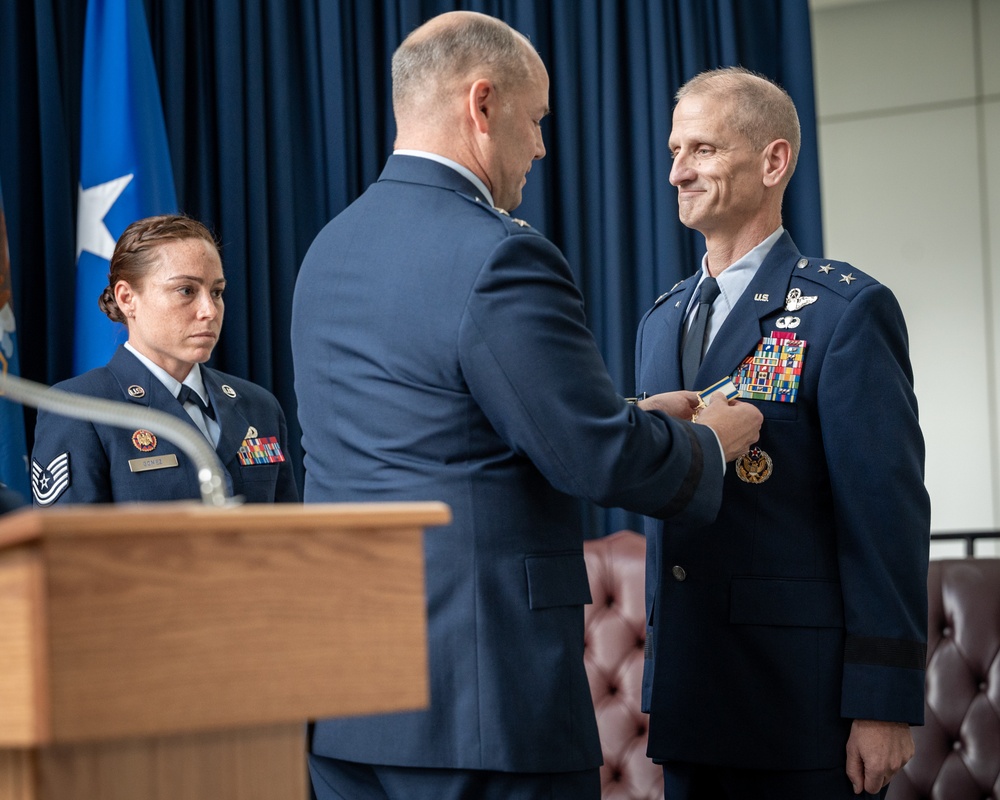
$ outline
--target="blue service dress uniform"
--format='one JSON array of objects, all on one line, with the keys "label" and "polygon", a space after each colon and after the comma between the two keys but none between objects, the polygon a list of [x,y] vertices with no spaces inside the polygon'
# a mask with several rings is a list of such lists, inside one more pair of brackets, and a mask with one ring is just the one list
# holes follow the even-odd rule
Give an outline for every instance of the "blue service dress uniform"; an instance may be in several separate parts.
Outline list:
[{"label": "blue service dress uniform", "polygon": [[427,711],[317,722],[312,748],[319,755],[368,764],[531,773],[573,772],[600,766],[601,750],[583,658],[583,605],[591,601],[583,554],[579,497],[697,523],[713,517],[721,494],[722,463],[712,430],[629,406],[614,388],[584,319],[582,299],[559,249],[532,228],[489,205],[470,181],[448,166],[415,156],[393,155],[376,183],[320,233],[305,257],[295,291],[292,328],[295,384],[306,459],[305,502],[438,500],[452,507],[453,523],[425,533],[431,707]]},{"label": "blue service dress uniform", "polygon": [[[786,232],[777,241],[718,332],[704,358],[696,382],[698,390],[735,376],[743,397],[761,410],[764,420],[757,446],[727,471],[720,515],[708,526],[687,526],[647,519],[647,580],[648,642],[642,706],[651,714],[648,753],[655,759],[765,770],[831,769],[845,764],[845,746],[853,718],[922,723],[927,614],[926,582],[929,539],[929,499],[923,483],[924,456],[903,317],[890,290],[847,263],[803,257]],[[639,324],[636,355],[637,389],[652,393],[681,388],[680,357],[684,314],[698,279],[696,274],[662,296]]]},{"label": "blue service dress uniform", "polygon": [[[53,504],[161,501],[201,498],[195,464],[172,442],[142,429],[124,428],[79,420],[40,410],[36,426],[32,460],[32,488],[34,505],[45,507]],[[242,495],[248,502],[295,502],[299,497],[286,447],[287,434],[284,414],[274,395],[253,383],[197,364],[221,430],[216,452],[228,474],[234,496]],[[58,384],[57,389],[164,411],[191,425],[192,430],[203,436],[179,401],[131,352],[121,345],[108,364]],[[129,461],[167,455],[161,462],[172,463],[176,455],[176,466],[132,472]]]}]

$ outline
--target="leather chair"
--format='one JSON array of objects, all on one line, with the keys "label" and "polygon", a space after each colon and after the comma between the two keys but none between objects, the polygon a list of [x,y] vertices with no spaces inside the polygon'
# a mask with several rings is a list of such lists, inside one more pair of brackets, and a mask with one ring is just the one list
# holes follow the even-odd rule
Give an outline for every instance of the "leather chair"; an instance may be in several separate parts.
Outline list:
[{"label": "leather chair", "polygon": [[1000,800],[1000,559],[990,558],[931,561],[929,573],[929,626],[926,689],[925,726],[913,729],[916,751],[913,759],[891,780],[887,800]]},{"label": "leather chair", "polygon": [[605,762],[601,770],[602,800],[663,800],[663,771],[646,756],[648,718],[640,710],[641,686],[645,637],[644,571],[645,567],[645,538],[633,531],[620,531],[608,537],[585,541],[584,550],[593,602],[585,608],[585,663],[591,687]]}]

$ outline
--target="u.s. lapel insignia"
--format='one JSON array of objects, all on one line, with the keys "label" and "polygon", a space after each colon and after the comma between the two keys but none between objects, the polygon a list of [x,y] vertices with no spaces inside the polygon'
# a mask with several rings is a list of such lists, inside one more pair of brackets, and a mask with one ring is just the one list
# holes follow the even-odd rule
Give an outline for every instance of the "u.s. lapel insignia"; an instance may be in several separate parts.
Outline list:
[{"label": "u.s. lapel insignia", "polygon": [[131,397],[136,398],[140,398],[144,397],[145,393],[144,388],[138,385],[132,385],[128,387],[127,392]]},{"label": "u.s. lapel insignia", "polygon": [[816,302],[819,296],[803,296],[801,289],[796,287],[790,290],[786,298],[785,310],[792,312],[797,311],[806,306]]},{"label": "u.s. lapel insignia", "polygon": [[773,462],[769,455],[758,447],[754,446],[746,453],[738,458],[735,463],[736,474],[741,480],[749,484],[759,484],[765,482],[771,477],[773,470]]},{"label": "u.s. lapel insignia", "polygon": [[140,452],[147,453],[155,449],[157,445],[157,441],[156,437],[151,431],[143,429],[137,429],[132,436],[132,443]]},{"label": "u.s. lapel insignia", "polygon": [[255,427],[251,425],[248,429],[245,435],[244,439],[252,439],[258,437],[258,431]]},{"label": "u.s. lapel insignia", "polygon": [[237,396],[235,390],[227,384],[223,384],[221,387],[222,391],[230,398],[234,398]]},{"label": "u.s. lapel insignia", "polygon": [[52,504],[60,497],[71,484],[69,452],[63,452],[55,457],[47,466],[42,466],[36,459],[32,458],[31,465],[31,485],[33,497],[37,505],[44,507]]},{"label": "u.s. lapel insignia", "polygon": [[754,300],[758,302],[768,302],[769,298],[769,293],[756,293],[754,296]]}]

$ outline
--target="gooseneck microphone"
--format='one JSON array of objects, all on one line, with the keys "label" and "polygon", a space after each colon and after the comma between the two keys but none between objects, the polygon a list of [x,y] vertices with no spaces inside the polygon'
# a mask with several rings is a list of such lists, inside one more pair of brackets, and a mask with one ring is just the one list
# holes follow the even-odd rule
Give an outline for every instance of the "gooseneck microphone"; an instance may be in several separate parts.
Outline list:
[{"label": "gooseneck microphone", "polygon": [[215,507],[239,504],[240,500],[227,497],[221,463],[205,437],[196,429],[164,412],[131,404],[67,392],[9,374],[5,370],[0,370],[0,397],[6,397],[19,403],[84,421],[101,423],[123,428],[136,427],[146,428],[155,434],[171,440],[196,464],[202,502]]}]

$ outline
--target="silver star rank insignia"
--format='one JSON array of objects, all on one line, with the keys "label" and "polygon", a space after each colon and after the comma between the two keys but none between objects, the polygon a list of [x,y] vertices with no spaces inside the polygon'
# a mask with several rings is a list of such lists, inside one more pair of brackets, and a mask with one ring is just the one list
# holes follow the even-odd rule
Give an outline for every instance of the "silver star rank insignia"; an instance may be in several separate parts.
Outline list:
[{"label": "silver star rank insignia", "polygon": [[827,274],[833,270],[832,265],[828,264],[819,267],[819,271],[823,273],[823,274]]},{"label": "silver star rank insignia", "polygon": [[845,274],[847,275],[842,274],[839,282],[844,282],[849,285],[850,285],[852,281],[857,280],[852,273]]}]

